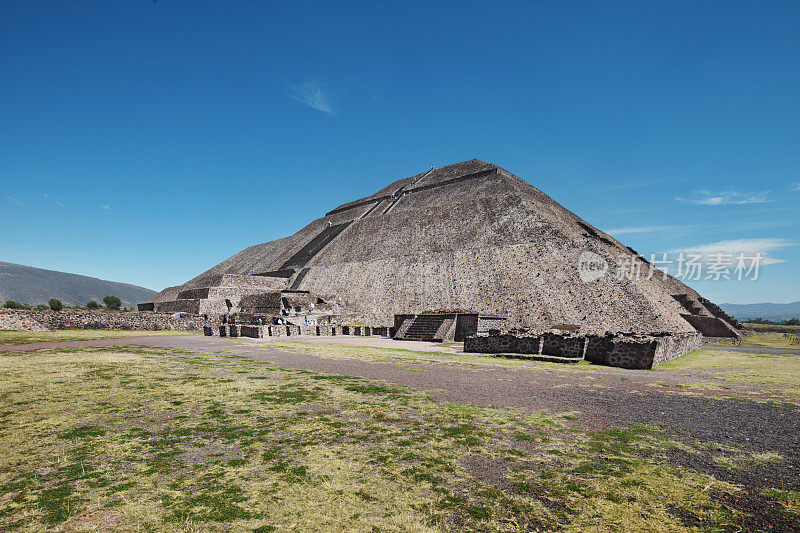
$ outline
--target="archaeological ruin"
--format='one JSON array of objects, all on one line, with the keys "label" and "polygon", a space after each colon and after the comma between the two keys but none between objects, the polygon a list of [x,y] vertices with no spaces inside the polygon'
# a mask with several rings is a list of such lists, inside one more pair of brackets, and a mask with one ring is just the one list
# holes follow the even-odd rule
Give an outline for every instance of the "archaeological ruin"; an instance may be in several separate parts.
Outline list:
[{"label": "archaeological ruin", "polygon": [[[739,337],[741,325],[680,281],[657,270],[637,252],[573,214],[544,193],[497,165],[471,160],[431,170],[393,182],[372,195],[340,205],[291,236],[247,248],[182,285],[165,289],[139,310],[166,313],[186,312],[205,319],[207,333],[261,337],[277,334],[355,334],[378,334],[413,340],[465,340],[465,348],[477,352],[512,353],[512,346],[536,346],[536,355],[546,355],[555,335],[563,339],[558,345],[574,345],[569,356],[606,364],[646,368],[700,347],[701,336],[733,339]],[[639,276],[620,275],[629,270],[651,274]]]}]

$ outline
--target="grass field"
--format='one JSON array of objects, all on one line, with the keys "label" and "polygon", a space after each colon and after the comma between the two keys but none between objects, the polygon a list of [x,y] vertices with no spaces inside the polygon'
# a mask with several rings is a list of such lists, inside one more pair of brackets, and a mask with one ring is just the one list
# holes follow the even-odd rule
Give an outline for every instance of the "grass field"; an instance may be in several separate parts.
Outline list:
[{"label": "grass field", "polygon": [[[460,353],[433,350],[425,351],[397,348],[382,348],[363,346],[345,346],[326,344],[316,344],[312,342],[274,341],[240,339],[233,341],[251,346],[267,346],[286,351],[333,359],[356,359],[369,362],[387,362],[399,364],[438,363],[524,369],[551,370],[562,372],[578,372],[587,373],[602,372],[602,368],[584,361],[568,365],[527,360],[498,357],[488,354]],[[463,346],[463,343],[452,343],[450,347]]]},{"label": "grass field", "polygon": [[757,331],[785,332],[791,333],[800,334],[800,326],[780,325],[761,324],[753,323],[743,323],[743,326],[747,329]]},{"label": "grass field", "polygon": [[680,358],[663,363],[655,369],[659,372],[668,372],[688,369],[713,372],[715,380],[739,383],[759,384],[793,393],[800,393],[800,355],[796,356],[757,354],[738,352],[698,350]]},{"label": "grass field", "polygon": [[800,349],[800,343],[796,342],[798,338],[795,334],[773,333],[759,333],[746,336],[741,343],[742,346],[748,346],[780,348],[787,348]]},{"label": "grass field", "polygon": [[[787,460],[782,449],[755,454],[727,444],[674,441],[657,428],[636,425],[590,432],[575,426],[573,413],[537,413],[439,402],[426,393],[371,380],[282,368],[229,355],[197,356],[169,349],[109,346],[0,354],[0,529],[7,530],[246,531],[427,531],[443,529],[490,531],[564,530],[569,531],[625,531],[736,530],[742,513],[733,502],[740,501],[743,488],[668,462],[676,451],[689,455],[711,454],[718,467],[735,471]],[[797,381],[798,369],[794,365],[788,378],[770,370],[770,359],[747,359],[746,354],[697,352],[664,369],[714,369],[733,356],[726,369],[741,367],[741,379]],[[775,513],[795,522],[800,521],[800,493],[768,487],[760,490]],[[401,353],[402,361],[410,362],[414,353]],[[421,360],[435,355],[418,353]]]},{"label": "grass field", "polygon": [[133,331],[129,330],[125,331],[121,330],[61,330],[37,332],[10,330],[0,330],[0,344],[26,344],[42,342],[55,342],[121,338],[133,336],[173,334],[196,334],[201,333],[194,331]]}]

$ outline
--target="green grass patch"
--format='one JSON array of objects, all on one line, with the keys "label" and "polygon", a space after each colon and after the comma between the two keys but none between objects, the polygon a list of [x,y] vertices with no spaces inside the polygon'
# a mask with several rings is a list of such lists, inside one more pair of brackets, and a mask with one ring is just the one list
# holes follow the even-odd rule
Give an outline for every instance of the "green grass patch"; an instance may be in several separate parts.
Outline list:
[{"label": "green grass patch", "polygon": [[[569,423],[574,414],[542,413],[440,402],[427,393],[358,378],[284,369],[225,355],[188,356],[175,350],[143,347],[112,347],[32,351],[0,358],[0,398],[3,402],[0,450],[0,529],[56,530],[139,529],[147,531],[206,530],[279,531],[299,530],[430,531],[451,528],[488,531],[565,529],[574,531],[606,529],[673,531],[685,527],[679,516],[695,515],[710,530],[726,528],[744,513],[714,495],[734,494],[738,489],[697,472],[670,467],[662,455],[670,446],[650,428],[638,426],[586,432]],[[683,444],[688,450],[713,456],[732,469],[787,460],[779,454],[749,455],[715,445]],[[776,489],[760,494],[790,517],[797,516],[797,495]]]},{"label": "green grass patch", "polygon": [[796,349],[800,350],[800,344],[796,342],[798,336],[794,335],[789,335],[782,333],[771,332],[767,333],[760,333],[748,335],[741,341],[741,346],[763,347]]},{"label": "green grass patch", "polygon": [[725,351],[698,350],[679,358],[663,363],[656,367],[656,371],[671,371],[688,369],[706,371],[717,380],[742,383],[751,383],[760,384],[779,389],[783,391],[796,393],[800,392],[800,356],[785,355],[753,354],[743,352]]},{"label": "green grass patch", "polygon": [[143,331],[121,330],[79,330],[62,330],[35,332],[11,330],[0,330],[0,344],[10,344],[14,345],[47,342],[64,342],[103,339],[111,339],[135,336],[162,335],[176,335],[199,334],[199,331]]}]

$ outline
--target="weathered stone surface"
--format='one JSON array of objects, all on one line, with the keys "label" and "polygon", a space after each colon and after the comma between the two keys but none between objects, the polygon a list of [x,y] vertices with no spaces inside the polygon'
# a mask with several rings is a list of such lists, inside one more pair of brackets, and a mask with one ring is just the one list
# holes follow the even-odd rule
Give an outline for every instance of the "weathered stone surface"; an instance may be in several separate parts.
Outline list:
[{"label": "weathered stone surface", "polygon": [[540,354],[541,339],[537,336],[518,336],[506,334],[507,335],[487,336],[479,336],[467,337],[464,341],[464,351],[470,353],[507,353]]},{"label": "weathered stone surface", "polygon": [[563,357],[578,358],[582,358],[585,344],[585,338],[579,336],[563,335],[552,333],[545,333],[542,337],[542,348],[541,353],[546,355]]},{"label": "weathered stone surface", "polygon": [[202,321],[195,318],[174,318],[169,315],[149,312],[111,312],[67,309],[60,311],[42,310],[15,310],[2,308],[0,312],[0,329],[34,331],[73,329],[145,330],[200,330],[202,326]]},{"label": "weathered stone surface", "polygon": [[[465,309],[483,315],[508,316],[507,326],[543,331],[559,324],[579,324],[582,332],[692,332],[696,329],[680,315],[687,311],[672,295],[685,294],[699,303],[699,294],[674,278],[657,274],[634,279],[618,276],[623,264],[632,262],[646,273],[651,266],[628,247],[577,217],[541,191],[499,167],[475,159],[395,181],[371,196],[341,205],[289,237],[248,248],[179,287],[168,288],[152,300],[157,304],[199,294],[190,291],[207,287],[230,287],[239,295],[265,292],[265,284],[277,290],[306,289],[346,311],[345,318],[367,324],[390,325],[394,315],[419,313],[429,309]],[[583,282],[577,266],[582,253],[592,252],[609,266],[607,275]],[[208,300],[201,300],[200,313],[226,312],[220,296],[212,299],[210,291]],[[701,302],[696,312],[712,316]],[[251,272],[269,275],[248,276]]]},{"label": "weathered stone surface", "polygon": [[699,348],[702,343],[702,336],[696,332],[685,333],[652,335],[582,335],[545,333],[539,336],[521,336],[509,335],[468,337],[465,341],[464,351],[478,353],[499,353],[538,354],[575,359],[584,358],[590,362],[631,369],[649,369],[663,362],[679,357]]},{"label": "weathered stone surface", "polygon": [[694,328],[706,337],[718,337],[737,338],[739,334],[732,326],[721,319],[713,316],[707,316],[683,314],[683,318],[687,320]]}]

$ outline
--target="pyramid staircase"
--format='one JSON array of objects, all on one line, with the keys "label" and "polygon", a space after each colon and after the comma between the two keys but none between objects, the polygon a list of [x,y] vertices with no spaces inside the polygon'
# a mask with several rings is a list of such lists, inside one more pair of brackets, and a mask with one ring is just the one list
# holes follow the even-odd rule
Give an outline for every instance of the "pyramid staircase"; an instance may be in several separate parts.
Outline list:
[{"label": "pyramid staircase", "polygon": [[292,256],[280,267],[279,271],[296,270],[303,268],[310,260],[314,256],[350,225],[352,220],[344,223],[336,225],[328,226]]},{"label": "pyramid staircase", "polygon": [[691,315],[704,315],[708,316],[709,314],[698,300],[688,294],[677,294],[672,297]]},{"label": "pyramid staircase", "polygon": [[407,340],[437,342],[443,341],[445,336],[451,327],[454,321],[452,317],[447,315],[427,314],[421,314],[405,320],[396,333],[394,338],[398,340]]},{"label": "pyramid staircase", "polygon": [[740,330],[745,327],[735,318],[726,313],[716,304],[700,296],[699,302],[714,316],[728,323],[736,329]]},{"label": "pyramid staircase", "polygon": [[688,312],[680,314],[691,326],[705,337],[718,338],[738,338],[742,336],[740,323],[725,313],[717,306],[701,297],[696,297],[689,294],[676,294],[672,297]]}]

